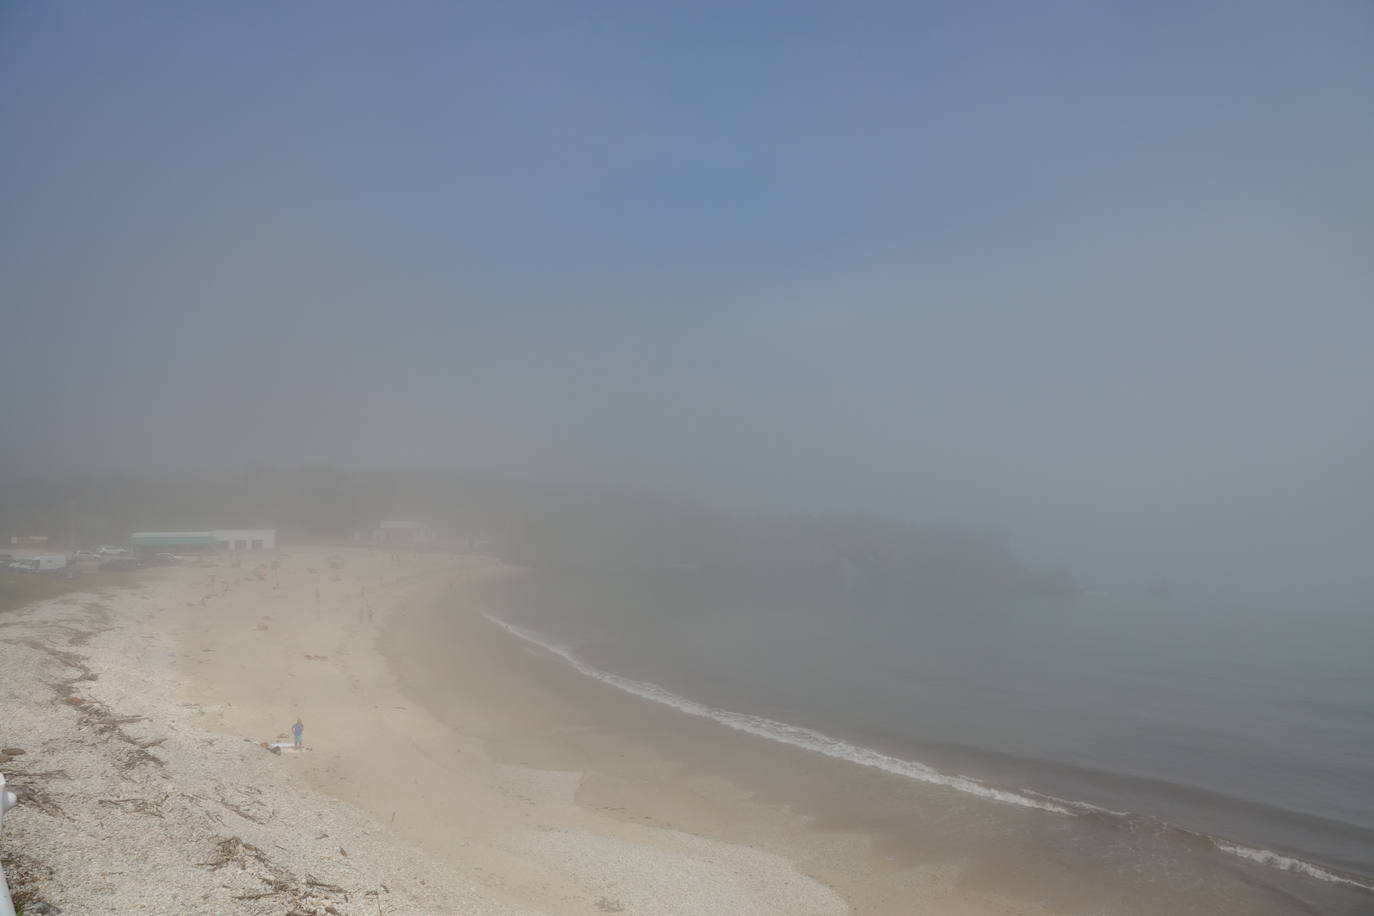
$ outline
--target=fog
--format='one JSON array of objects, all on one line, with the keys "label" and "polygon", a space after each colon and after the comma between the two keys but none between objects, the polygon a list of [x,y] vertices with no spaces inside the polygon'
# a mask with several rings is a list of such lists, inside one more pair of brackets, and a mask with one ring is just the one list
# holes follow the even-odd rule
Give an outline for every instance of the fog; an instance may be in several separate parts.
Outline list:
[{"label": "fog", "polygon": [[237,5],[216,11],[141,2],[78,11],[41,3],[0,9],[0,392],[0,461],[9,480],[95,470],[163,474],[306,465],[491,469],[523,479],[635,487],[741,515],[872,514],[908,522],[1004,530],[1024,563],[1070,570],[1086,587],[1137,593],[1160,580],[1197,594],[1290,607],[1371,599],[1374,540],[1374,258],[1373,10],[1352,4],[873,5],[863,17],[842,6],[586,10],[550,5]]},{"label": "fog", "polygon": [[1119,916],[1357,916],[1374,900],[1374,357],[1374,6],[1365,0],[1205,2],[640,3],[0,3],[0,783],[20,790],[0,843],[19,909],[79,912],[748,913],[1113,913]]}]

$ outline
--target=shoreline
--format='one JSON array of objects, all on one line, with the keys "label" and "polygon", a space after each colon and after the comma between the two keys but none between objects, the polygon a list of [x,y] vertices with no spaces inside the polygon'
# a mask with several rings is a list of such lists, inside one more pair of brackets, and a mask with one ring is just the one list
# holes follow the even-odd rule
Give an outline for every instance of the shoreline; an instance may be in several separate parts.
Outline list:
[{"label": "shoreline", "polygon": [[[842,892],[859,912],[910,912],[912,901],[958,888],[960,904],[998,912],[1275,914],[1301,912],[1360,913],[1367,904],[1367,894],[1283,874],[1283,868],[1246,857],[1148,819],[1113,817],[1080,807],[1070,812],[1022,811],[996,800],[960,796],[958,789],[837,754],[732,725],[708,713],[716,710],[653,685],[590,667],[545,641],[525,644],[520,678],[543,682],[544,702],[562,702],[564,718],[623,753],[641,753],[706,778],[767,810],[787,810],[798,828],[773,832],[770,846]],[[454,614],[444,642],[459,646],[466,640],[492,641],[475,622],[490,609],[470,607]],[[583,740],[579,765],[615,772],[614,754],[591,752]],[[663,805],[674,787],[658,785],[640,800],[650,810]],[[740,829],[728,819],[695,827],[728,837]],[[528,639],[501,622],[509,642]],[[829,836],[849,840],[815,853]],[[646,781],[644,766],[620,779]],[[939,866],[945,873],[932,887],[929,869]],[[521,653],[508,651],[507,667],[514,667]],[[727,712],[725,716],[758,723],[758,718]],[[430,632],[443,632],[441,622],[430,621]],[[767,820],[755,810],[743,820]]]},{"label": "shoreline", "polygon": [[[479,692],[465,702],[470,729],[454,730],[402,695],[375,638],[390,620],[412,620],[435,591],[493,564],[416,555],[396,560],[365,550],[296,547],[272,555],[150,571],[134,587],[73,595],[11,611],[0,618],[0,745],[26,751],[2,764],[22,802],[7,818],[0,844],[15,890],[80,913],[417,914],[613,913],[840,914],[850,910],[839,894],[799,872],[790,860],[750,845],[729,844],[668,826],[622,821],[578,802],[583,773],[502,760],[482,733],[508,716],[495,697]],[[305,751],[268,753],[261,745],[280,739],[297,714],[305,720]],[[345,557],[341,570],[328,565],[329,553]]]},{"label": "shoreline", "polygon": [[[1061,858],[1068,820],[1029,810],[997,811],[987,802],[725,728],[602,684],[485,619],[481,584],[517,572],[490,559],[299,546],[249,560],[153,570],[136,586],[55,599],[0,616],[0,721],[34,736],[14,782],[30,797],[7,817],[0,849],[48,870],[37,886],[72,913],[280,913],[287,899],[302,913],[741,914],[937,913],[946,916],[1157,913],[1161,900],[1133,901]],[[1237,872],[1220,886],[1216,913],[1259,914],[1254,902],[1272,900]],[[259,744],[282,738],[297,715],[305,722],[305,751],[268,754]],[[139,749],[159,759],[128,764]],[[35,698],[33,684],[62,685]]]},{"label": "shoreline", "polygon": [[516,638],[538,647],[583,675],[685,715],[712,720],[732,730],[920,782],[932,784],[983,799],[1069,817],[1119,818],[1123,824],[1144,824],[1161,833],[1169,832],[1191,843],[1202,839],[1220,852],[1335,885],[1374,893],[1374,885],[1367,876],[1343,873],[1338,868],[1250,844],[1231,838],[1177,825],[1155,816],[1109,809],[1093,804],[963,775],[956,770],[938,769],[925,763],[824,734],[809,727],[786,723],[758,715],[711,706],[678,694],[658,684],[638,680],[597,667],[583,660],[571,649],[546,636],[487,613],[482,616]]},{"label": "shoreline", "polygon": [[[278,595],[283,604],[261,618],[280,645],[264,645],[238,622],[218,616],[181,634],[191,687],[225,703],[215,711],[213,727],[237,733],[304,716],[308,749],[295,776],[303,785],[361,809],[397,838],[424,849],[483,898],[544,913],[689,912],[839,914],[845,906],[830,890],[799,875],[787,860],[717,845],[703,850],[694,838],[624,826],[572,803],[580,772],[494,758],[480,729],[498,699],[480,691],[460,704],[473,715],[457,729],[399,692],[393,668],[375,642],[392,622],[424,619],[419,612],[436,596],[494,568],[491,560],[353,550],[333,551],[346,559],[341,570],[327,568],[323,554],[294,550],[271,589],[256,587],[267,602],[290,578],[321,595],[316,606]],[[215,659],[237,640],[296,668],[257,667],[249,684]],[[197,648],[216,648],[210,661],[196,658]],[[414,660],[400,659],[403,671],[418,667]],[[598,867],[607,861],[617,865],[610,873]],[[230,654],[242,668],[242,652]]]}]

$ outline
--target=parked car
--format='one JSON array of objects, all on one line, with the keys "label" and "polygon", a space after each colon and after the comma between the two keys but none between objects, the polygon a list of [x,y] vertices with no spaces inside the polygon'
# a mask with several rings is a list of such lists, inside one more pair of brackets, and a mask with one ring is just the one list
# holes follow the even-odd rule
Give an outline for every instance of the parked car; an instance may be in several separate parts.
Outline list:
[{"label": "parked car", "polygon": [[184,558],[180,556],[170,553],[159,553],[154,556],[154,561],[160,564],[167,565],[173,565],[181,563]]},{"label": "parked car", "polygon": [[101,557],[119,556],[129,553],[125,548],[121,548],[116,546],[102,545],[97,552]]},{"label": "parked car", "polygon": [[79,550],[74,554],[76,560],[100,560],[101,556],[95,552],[87,550]]},{"label": "parked car", "polygon": [[45,556],[34,557],[21,561],[23,568],[33,572],[43,571],[53,571],[60,570],[68,566],[68,558],[64,555],[47,555]]}]

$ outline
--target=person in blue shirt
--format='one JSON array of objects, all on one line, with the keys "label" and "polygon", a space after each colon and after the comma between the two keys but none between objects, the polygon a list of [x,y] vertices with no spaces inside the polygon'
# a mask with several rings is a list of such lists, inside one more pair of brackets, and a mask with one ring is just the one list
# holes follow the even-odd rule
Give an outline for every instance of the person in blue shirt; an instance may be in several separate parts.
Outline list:
[{"label": "person in blue shirt", "polygon": [[299,751],[302,747],[303,722],[298,718],[291,728],[293,738],[294,748]]}]

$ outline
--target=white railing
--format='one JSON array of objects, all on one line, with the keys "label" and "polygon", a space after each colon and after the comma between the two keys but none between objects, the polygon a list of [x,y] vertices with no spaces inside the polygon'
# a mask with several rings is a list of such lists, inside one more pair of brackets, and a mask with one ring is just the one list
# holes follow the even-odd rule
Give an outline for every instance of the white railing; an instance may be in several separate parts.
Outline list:
[{"label": "white railing", "polygon": [[[0,916],[15,916],[15,912],[2,866],[0,866]],[[16,795],[5,788],[5,776],[0,773],[0,824],[3,823],[4,814],[17,803]]]}]

